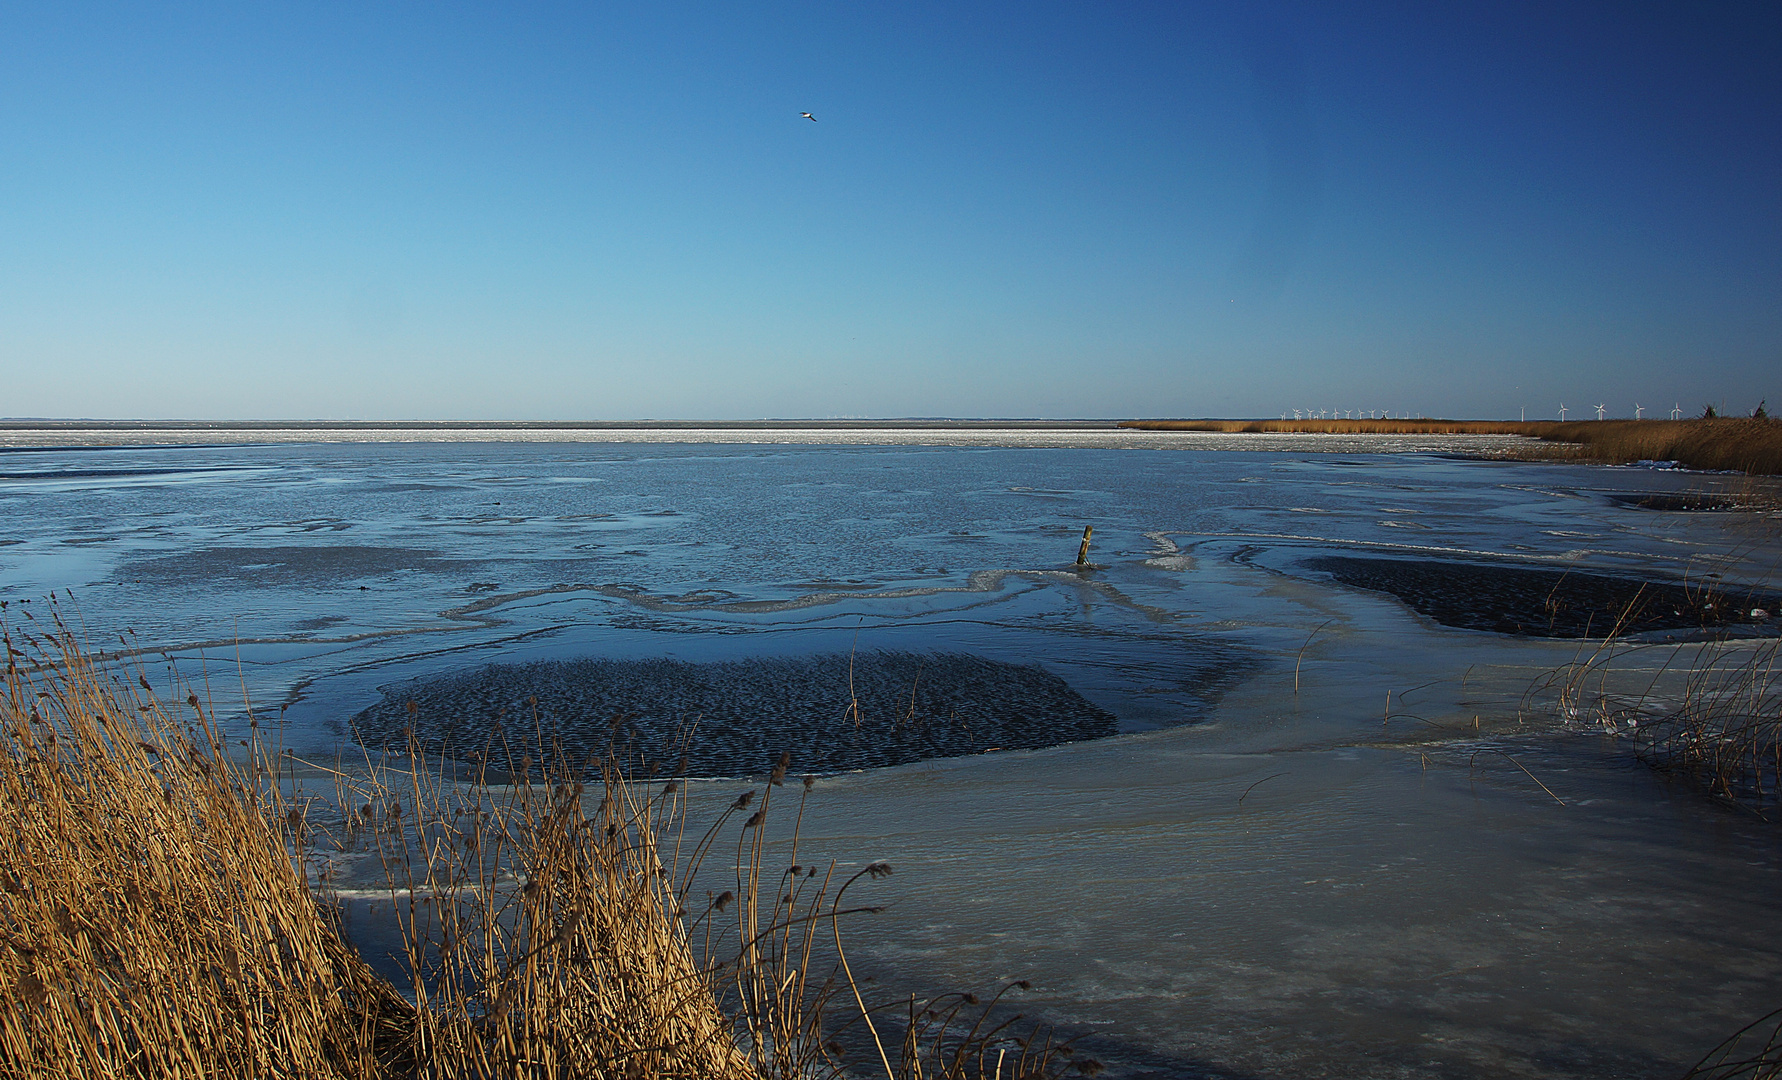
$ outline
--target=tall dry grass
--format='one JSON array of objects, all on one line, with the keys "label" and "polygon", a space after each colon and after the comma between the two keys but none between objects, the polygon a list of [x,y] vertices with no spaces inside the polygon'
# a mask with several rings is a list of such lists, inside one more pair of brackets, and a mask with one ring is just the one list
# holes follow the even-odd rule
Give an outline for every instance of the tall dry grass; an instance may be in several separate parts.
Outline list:
[{"label": "tall dry grass", "polygon": [[40,625],[27,614],[20,629],[6,628],[7,669],[0,721],[0,983],[0,1070],[10,1077],[371,1078],[403,1070],[412,1011],[333,931],[289,856],[278,824],[285,810],[257,768],[232,762],[204,704],[194,695],[179,712],[89,662],[74,634],[61,624]]},{"label": "tall dry grass", "polygon": [[1743,418],[1707,417],[1684,420],[1619,420],[1556,422],[1459,421],[1453,420],[1146,420],[1122,422],[1121,427],[1142,430],[1193,431],[1245,433],[1402,434],[1471,434],[1518,435],[1556,445],[1545,448],[1523,448],[1522,456],[1608,463],[1628,463],[1646,460],[1675,461],[1689,468],[1744,472],[1753,475],[1782,475],[1782,421],[1765,417]]},{"label": "tall dry grass", "polygon": [[1598,462],[1675,461],[1689,468],[1740,472],[1752,475],[1782,475],[1782,421],[1769,418],[1735,418],[1719,417],[1682,420],[1612,420],[1544,424],[1527,434],[1544,441],[1578,448],[1568,456]]},{"label": "tall dry grass", "polygon": [[1667,714],[1641,723],[1634,731],[1636,751],[1643,760],[1662,771],[1686,777],[1723,802],[1766,816],[1782,801],[1782,684],[1777,677],[1778,645],[1772,643],[1754,650],[1729,649],[1717,643],[1702,644],[1688,671],[1681,707]]},{"label": "tall dry grass", "polygon": [[[811,782],[794,789],[789,837],[769,839],[769,817],[785,802],[787,759],[695,829],[684,782],[628,775],[623,747],[588,763],[517,753],[502,776],[459,780],[417,755],[332,773],[327,791],[306,791],[290,779],[290,759],[258,736],[227,745],[207,703],[190,694],[179,709],[156,698],[144,673],[107,670],[62,622],[23,614],[16,627],[3,622],[7,667],[0,740],[0,1076],[24,1078],[196,1077],[667,1078],[1041,1078],[1097,1068],[1037,1027],[1018,1035],[998,996],[869,1002],[846,960],[841,924],[875,908],[854,902],[858,884],[891,872],[882,862],[843,872],[834,862],[801,864],[799,830]],[[327,877],[329,857],[357,851],[375,856],[398,914],[407,978],[401,988],[381,978],[341,936]]]},{"label": "tall dry grass", "polygon": [[[1581,642],[1575,658],[1535,679],[1526,690],[1517,713],[1536,711],[1538,702],[1549,706],[1567,720],[1630,739],[1635,755],[1654,769],[1690,782],[1723,804],[1766,817],[1782,802],[1782,674],[1778,669],[1782,642],[1720,636],[1688,646],[1644,645],[1624,637],[1641,610],[1641,596],[1633,598],[1599,639]],[[1619,660],[1654,647],[1671,650],[1664,664],[1647,677],[1645,687],[1610,689]],[[1703,600],[1725,596],[1723,584],[1693,584]],[[1680,686],[1654,701],[1654,690],[1666,679],[1680,680]]]},{"label": "tall dry grass", "polygon": [[1684,1075],[1683,1080],[1777,1080],[1782,1077],[1782,1010],[1778,1010],[1763,1017],[1725,1039]]}]

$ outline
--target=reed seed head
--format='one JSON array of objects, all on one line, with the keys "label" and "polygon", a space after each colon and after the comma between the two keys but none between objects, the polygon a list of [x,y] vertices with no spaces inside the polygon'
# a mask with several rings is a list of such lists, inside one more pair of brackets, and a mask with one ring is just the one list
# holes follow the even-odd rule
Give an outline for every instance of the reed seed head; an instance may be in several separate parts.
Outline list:
[{"label": "reed seed head", "polygon": [[30,1007],[35,1008],[43,1006],[48,1000],[47,990],[42,982],[34,972],[27,972],[20,975],[16,983],[15,990],[16,996]]}]

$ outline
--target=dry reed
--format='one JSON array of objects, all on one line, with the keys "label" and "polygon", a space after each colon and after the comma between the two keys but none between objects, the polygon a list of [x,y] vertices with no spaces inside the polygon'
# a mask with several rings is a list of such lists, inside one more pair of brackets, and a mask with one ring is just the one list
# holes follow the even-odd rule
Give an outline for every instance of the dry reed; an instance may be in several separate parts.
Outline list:
[{"label": "dry reed", "polygon": [[[497,783],[449,779],[445,764],[416,755],[333,772],[332,794],[306,793],[284,775],[290,760],[258,736],[228,747],[207,703],[192,694],[177,712],[156,698],[141,670],[133,683],[92,659],[59,618],[43,626],[27,611],[20,626],[1,625],[9,657],[0,720],[0,1076],[24,1078],[198,1077],[435,1078],[836,1078],[882,1072],[892,1080],[1058,1077],[1063,1069],[1097,1070],[1039,1028],[1014,1038],[1015,1015],[969,995],[868,1004],[847,963],[840,927],[845,917],[877,909],[848,903],[853,885],[891,872],[882,862],[851,871],[799,863],[799,828],[812,783],[798,790],[789,840],[770,841],[767,819],[784,792],[788,759],[693,831],[683,782],[629,776],[624,747],[574,768],[559,755],[520,756]],[[325,877],[327,857],[354,850],[377,855],[401,926],[407,987],[384,981],[340,935]],[[727,887],[695,895],[718,875]]]},{"label": "dry reed", "polygon": [[[1625,639],[1641,607],[1637,595],[1597,640],[1581,642],[1574,659],[1533,681],[1523,696],[1519,714],[1532,710],[1537,700],[1547,700],[1563,718],[1629,737],[1638,758],[1659,771],[1693,782],[1718,801],[1763,816],[1782,799],[1782,686],[1776,675],[1780,644],[1718,637],[1689,646],[1644,645]],[[1675,649],[1642,692],[1618,695],[1609,690],[1615,663],[1625,655],[1654,647]],[[1675,706],[1653,706],[1652,691],[1671,669],[1682,683]],[[1692,585],[1703,596],[1713,596],[1717,587]]]},{"label": "dry reed", "polygon": [[1683,1080],[1777,1080],[1782,1077],[1782,1009],[1761,1018],[1727,1038],[1685,1074]]},{"label": "dry reed", "polygon": [[1757,649],[1731,649],[1718,643],[1703,644],[1689,670],[1681,707],[1663,717],[1642,722],[1633,732],[1638,756],[1660,770],[1691,779],[1719,800],[1763,816],[1782,799],[1782,687],[1777,680],[1778,646],[1773,643]]},{"label": "dry reed", "polygon": [[39,625],[28,613],[18,631],[6,626],[7,672],[0,712],[0,934],[0,1072],[9,1077],[376,1077],[400,1069],[406,1056],[407,1004],[334,934],[289,857],[277,824],[286,812],[257,766],[232,762],[204,702],[192,695],[178,715],[141,688],[101,672],[64,624]]}]

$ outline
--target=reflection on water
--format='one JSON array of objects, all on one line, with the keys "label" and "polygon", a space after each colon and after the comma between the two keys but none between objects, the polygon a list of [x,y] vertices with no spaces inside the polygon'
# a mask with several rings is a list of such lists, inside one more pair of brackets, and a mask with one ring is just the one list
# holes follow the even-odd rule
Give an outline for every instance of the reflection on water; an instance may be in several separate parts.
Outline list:
[{"label": "reflection on water", "polygon": [[[1123,735],[1061,747],[922,762],[821,780],[805,827],[807,850],[899,866],[877,889],[891,910],[854,930],[862,962],[887,986],[928,989],[1033,979],[1027,1007],[1087,1036],[1095,1054],[1129,1075],[1334,1076],[1671,1076],[1743,1022],[1782,1003],[1782,973],[1771,937],[1778,887],[1775,826],[1730,815],[1632,765],[1625,747],[1527,692],[1540,675],[1594,655],[1600,642],[1526,639],[1442,626],[1388,593],[1347,587],[1303,564],[1327,556],[1507,563],[1625,578],[1764,584],[1779,551],[1768,517],[1721,510],[1732,483],[1670,472],[1452,460],[1431,454],[1303,453],[1297,440],[1000,446],[979,432],[970,446],[551,443],[308,444],[7,454],[0,594],[20,600],[66,589],[97,641],[122,632],[162,679],[161,655],[225,704],[239,689],[280,714],[287,745],[325,756],[340,746],[344,722],[391,687],[497,662],[674,660],[697,664],[879,652],[964,654],[1044,669],[1110,716]],[[1676,695],[1677,646],[1650,644],[1613,653],[1588,695]],[[1096,527],[1090,568],[1071,566],[1084,524]]]}]

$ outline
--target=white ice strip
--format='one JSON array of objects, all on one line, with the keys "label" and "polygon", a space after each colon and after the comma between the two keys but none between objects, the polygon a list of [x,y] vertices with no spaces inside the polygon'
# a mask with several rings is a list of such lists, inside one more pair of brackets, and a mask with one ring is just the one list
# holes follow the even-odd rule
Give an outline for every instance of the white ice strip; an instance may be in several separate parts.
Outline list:
[{"label": "white ice strip", "polygon": [[1087,429],[908,427],[834,429],[817,427],[749,428],[487,428],[483,429],[319,428],[0,428],[0,447],[169,446],[298,443],[488,443],[729,444],[862,446],[887,445],[1041,448],[1218,450],[1229,451],[1365,453],[1475,453],[1497,451],[1516,444],[1535,442],[1520,436],[1440,434],[1372,435],[1142,431],[1108,426]]}]

